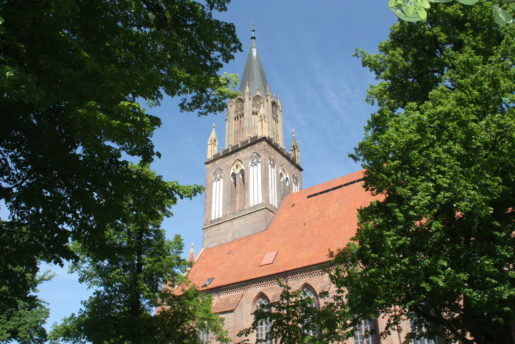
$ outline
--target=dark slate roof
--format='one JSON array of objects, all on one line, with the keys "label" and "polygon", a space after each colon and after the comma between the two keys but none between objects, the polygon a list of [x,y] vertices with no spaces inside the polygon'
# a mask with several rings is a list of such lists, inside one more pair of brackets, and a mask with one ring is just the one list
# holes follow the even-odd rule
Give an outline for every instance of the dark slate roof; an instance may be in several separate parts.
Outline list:
[{"label": "dark slate roof", "polygon": [[255,41],[255,37],[253,35],[252,40],[251,47],[248,54],[246,63],[240,85],[240,93],[244,95],[247,84],[249,85],[251,95],[255,94],[257,89],[260,89],[261,93],[265,94],[268,84],[262,64],[260,59],[258,53]]}]

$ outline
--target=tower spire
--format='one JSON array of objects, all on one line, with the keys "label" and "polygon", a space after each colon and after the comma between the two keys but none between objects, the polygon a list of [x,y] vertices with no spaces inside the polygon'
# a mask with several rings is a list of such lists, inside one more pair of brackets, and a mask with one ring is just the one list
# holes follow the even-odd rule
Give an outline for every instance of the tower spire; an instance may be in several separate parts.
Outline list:
[{"label": "tower spire", "polygon": [[239,90],[243,96],[247,87],[249,87],[250,95],[251,97],[255,94],[257,90],[260,90],[261,94],[265,95],[267,91],[268,83],[265,74],[257,49],[256,44],[255,26],[253,23],[251,34],[251,46],[248,55]]}]

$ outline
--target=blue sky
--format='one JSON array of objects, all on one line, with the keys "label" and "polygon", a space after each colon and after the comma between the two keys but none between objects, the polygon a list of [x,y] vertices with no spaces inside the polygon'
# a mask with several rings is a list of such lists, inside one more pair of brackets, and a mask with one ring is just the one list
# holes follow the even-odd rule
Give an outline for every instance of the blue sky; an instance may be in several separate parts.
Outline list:
[{"label": "blue sky", "polygon": [[[221,19],[235,23],[239,38],[243,44],[244,51],[223,68],[222,72],[242,73],[250,41],[251,22],[255,22],[258,49],[272,93],[280,96],[283,108],[285,136],[285,143],[288,148],[291,138],[290,131],[294,128],[301,150],[301,164],[303,168],[303,183],[306,188],[360,169],[348,156],[363,136],[363,128],[374,108],[365,102],[367,87],[374,82],[374,77],[352,54],[357,47],[375,53],[379,42],[387,38],[389,27],[397,20],[387,7],[387,0],[320,0],[316,1],[298,0],[233,0],[228,12],[218,15]],[[150,113],[159,116],[164,124],[154,134],[154,142],[163,157],[153,163],[153,168],[167,180],[176,180],[184,184],[205,184],[204,162],[206,157],[207,141],[212,123],[216,124],[218,139],[223,146],[225,134],[225,113],[200,117],[193,113],[181,113],[178,109],[177,100],[166,97],[159,107],[151,108]],[[56,274],[52,281],[44,283],[40,288],[40,297],[48,303],[51,311],[47,324],[47,328],[64,317],[80,309],[80,301],[87,298],[91,292],[77,282],[77,276],[67,273],[67,268],[61,269],[44,265],[42,269],[50,269]],[[190,244],[194,243],[196,254],[202,246],[203,195],[193,200],[183,200],[173,208],[174,216],[163,223],[169,237],[179,234],[184,238],[186,255]]]}]

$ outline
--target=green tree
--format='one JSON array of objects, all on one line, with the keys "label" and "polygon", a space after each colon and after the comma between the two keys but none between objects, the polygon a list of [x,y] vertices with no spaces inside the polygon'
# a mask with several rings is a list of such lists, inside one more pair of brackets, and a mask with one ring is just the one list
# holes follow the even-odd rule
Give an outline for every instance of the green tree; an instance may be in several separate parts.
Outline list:
[{"label": "green tree", "polygon": [[253,313],[254,320],[252,326],[239,332],[237,336],[244,337],[256,332],[259,327],[264,323],[270,323],[270,329],[265,339],[259,340],[257,342],[265,342],[272,339],[274,343],[289,344],[307,343],[316,344],[334,343],[349,337],[348,328],[343,326],[335,316],[337,314],[334,303],[321,304],[321,299],[327,298],[327,293],[318,295],[319,299],[315,299],[306,293],[306,289],[293,290],[285,281],[279,280],[278,284],[281,290],[279,301],[262,305],[257,309]]},{"label": "green tree", "polygon": [[[45,274],[41,276],[36,276],[30,271],[26,273],[24,265],[14,265],[12,268],[22,275],[27,274],[25,281],[28,285],[30,289],[30,294],[22,300],[20,300],[14,306],[10,303],[13,297],[8,297],[0,300],[2,309],[7,309],[0,316],[0,343],[6,343],[15,342],[23,344],[36,343],[45,343],[47,339],[47,333],[43,326],[49,314],[49,311],[44,302],[38,298],[36,294],[38,290],[36,288],[38,284],[51,278],[50,274]],[[0,288],[4,289],[3,294],[9,296],[9,288],[12,286],[2,285]],[[12,262],[2,262],[9,264]]]},{"label": "green tree", "polygon": [[122,216],[124,205],[122,200],[132,187],[132,173],[126,158],[147,163],[158,155],[151,141],[152,132],[160,125],[160,120],[146,112],[137,100],[156,106],[164,94],[181,97],[181,109],[201,114],[221,110],[225,105],[225,98],[230,95],[231,78],[217,76],[218,70],[241,48],[233,25],[213,18],[213,11],[225,11],[228,0],[208,0],[202,3],[190,0],[64,0],[30,1],[6,0],[0,2],[0,111],[2,118],[0,129],[0,206],[6,208],[0,224],[0,274],[3,286],[0,290],[0,315],[11,314],[19,305],[31,303],[31,292],[40,261],[62,264],[75,256],[68,243],[73,240],[92,253],[104,241],[105,231]]},{"label": "green tree", "polygon": [[[426,20],[427,16],[427,10],[431,7],[431,3],[448,3],[454,1],[452,0],[389,0],[388,4],[393,13],[401,19],[401,20],[413,22]],[[513,16],[515,8],[515,0],[489,0],[493,4],[492,11],[492,15],[496,23],[500,25],[513,24]],[[454,0],[456,1],[466,5],[475,5],[479,0]],[[488,0],[480,0],[484,2]]]},{"label": "green tree", "polygon": [[[164,217],[170,215],[169,207],[179,198],[186,197],[190,198],[202,190],[199,186],[181,186],[176,183],[166,183],[152,173],[148,168],[133,167],[133,190],[124,199],[124,216],[118,222],[111,225],[103,243],[98,243],[106,249],[91,251],[77,243],[74,249],[80,259],[72,268],[78,273],[80,281],[95,289],[93,296],[84,302],[78,315],[71,315],[51,333],[52,339],[78,343],[198,343],[197,324],[217,333],[223,339],[221,320],[210,314],[211,300],[194,289],[185,293],[182,297],[170,295],[170,288],[164,288],[166,284],[176,285],[182,283],[184,274],[189,266],[188,262],[180,257],[183,247],[181,239],[177,236],[172,240],[165,240],[165,231],[159,227]],[[161,332],[163,328],[165,333],[170,335],[164,336]],[[154,311],[161,305],[160,311]]]},{"label": "green tree", "polygon": [[392,27],[389,39],[379,45],[379,54],[372,55],[362,51],[358,52],[364,66],[369,67],[380,81],[369,89],[368,101],[379,107],[368,122],[364,139],[358,145],[353,156],[366,169],[365,188],[382,198],[359,211],[359,229],[354,241],[338,254],[336,261],[340,266],[333,275],[334,283],[346,293],[341,296],[347,310],[359,320],[383,314],[389,314],[387,332],[396,329],[402,319],[411,318],[415,320],[413,335],[438,336],[467,343],[512,343],[510,324],[515,320],[515,243],[513,219],[515,183],[515,152],[514,79],[513,58],[515,51],[513,26],[497,26],[490,15],[491,4],[481,2],[473,6],[464,6],[458,3],[433,6],[427,21],[418,23],[400,22]]}]

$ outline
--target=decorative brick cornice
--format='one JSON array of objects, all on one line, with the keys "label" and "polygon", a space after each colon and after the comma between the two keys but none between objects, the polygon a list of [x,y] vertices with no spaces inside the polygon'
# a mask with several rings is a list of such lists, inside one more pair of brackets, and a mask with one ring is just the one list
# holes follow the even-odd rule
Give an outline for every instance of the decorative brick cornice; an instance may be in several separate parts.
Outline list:
[{"label": "decorative brick cornice", "polygon": [[286,271],[280,273],[238,283],[214,288],[204,291],[208,294],[218,294],[218,296],[237,294],[257,288],[262,288],[277,285],[277,279],[288,279],[288,281],[303,280],[307,278],[321,276],[328,273],[324,269],[328,266],[324,263],[298,269]]}]

